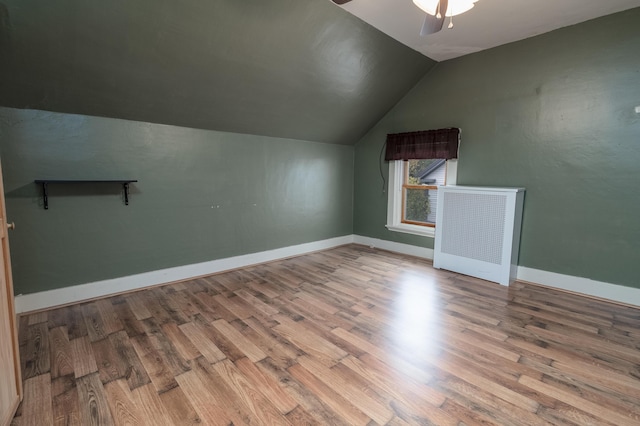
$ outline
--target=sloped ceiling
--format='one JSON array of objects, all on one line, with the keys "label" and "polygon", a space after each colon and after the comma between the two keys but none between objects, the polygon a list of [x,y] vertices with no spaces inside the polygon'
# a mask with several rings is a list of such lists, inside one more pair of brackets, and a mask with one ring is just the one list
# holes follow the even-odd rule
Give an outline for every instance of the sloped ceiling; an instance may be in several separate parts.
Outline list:
[{"label": "sloped ceiling", "polygon": [[392,39],[326,0],[0,0],[0,106],[38,109],[118,118],[199,128],[352,145],[391,108],[424,74],[435,62]]}]

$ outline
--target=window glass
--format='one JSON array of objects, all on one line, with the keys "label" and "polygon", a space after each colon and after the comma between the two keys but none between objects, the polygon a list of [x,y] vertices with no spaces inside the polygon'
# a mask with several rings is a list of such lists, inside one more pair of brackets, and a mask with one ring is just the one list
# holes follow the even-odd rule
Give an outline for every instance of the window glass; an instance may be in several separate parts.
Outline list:
[{"label": "window glass", "polygon": [[422,160],[411,160],[403,162],[404,168],[404,179],[402,187],[402,194],[403,198],[402,207],[402,223],[434,227],[435,221],[437,202],[437,186],[446,184],[445,180],[446,172],[446,161],[438,159],[424,159]]}]

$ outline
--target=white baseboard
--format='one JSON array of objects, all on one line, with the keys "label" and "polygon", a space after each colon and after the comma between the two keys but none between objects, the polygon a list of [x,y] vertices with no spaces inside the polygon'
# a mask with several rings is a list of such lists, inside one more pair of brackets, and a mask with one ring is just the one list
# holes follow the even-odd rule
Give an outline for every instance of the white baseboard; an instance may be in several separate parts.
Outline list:
[{"label": "white baseboard", "polygon": [[357,235],[353,235],[353,242],[359,244],[366,245],[370,247],[377,248],[403,254],[405,254],[423,258],[433,260],[433,249],[395,242],[373,238]]},{"label": "white baseboard", "polygon": [[519,266],[517,267],[517,279],[523,281],[563,290],[618,302],[629,305],[640,306],[640,289],[593,280],[586,278],[567,275]]},{"label": "white baseboard", "polygon": [[[640,289],[602,282],[580,277],[572,276],[519,266],[517,270],[517,279],[535,284],[608,300],[634,306],[640,306]],[[390,251],[433,260],[434,253],[432,249],[367,237],[354,235],[353,242]]]},{"label": "white baseboard", "polygon": [[[25,313],[129,291],[221,272],[300,255],[352,243],[360,244],[381,249],[431,260],[433,259],[433,249],[357,235],[348,235],[340,237],[223,259],[153,271],[139,274],[24,295],[15,296],[16,313]],[[517,279],[522,281],[609,300],[635,306],[640,306],[640,289],[603,282],[519,266],[517,270]]]},{"label": "white baseboard", "polygon": [[16,313],[24,313],[82,301],[143,288],[221,272],[300,255],[343,245],[353,243],[353,234],[339,237],[255,253],[159,270],[101,281],[24,295],[15,296],[15,305]]}]

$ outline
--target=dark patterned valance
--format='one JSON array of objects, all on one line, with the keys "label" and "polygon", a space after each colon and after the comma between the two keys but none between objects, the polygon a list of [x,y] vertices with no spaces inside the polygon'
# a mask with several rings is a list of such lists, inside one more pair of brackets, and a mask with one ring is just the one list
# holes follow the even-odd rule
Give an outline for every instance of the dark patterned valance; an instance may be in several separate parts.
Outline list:
[{"label": "dark patterned valance", "polygon": [[386,149],[385,161],[399,160],[422,159],[448,159],[457,158],[460,135],[460,128],[445,128],[443,129],[399,133],[387,135]]}]

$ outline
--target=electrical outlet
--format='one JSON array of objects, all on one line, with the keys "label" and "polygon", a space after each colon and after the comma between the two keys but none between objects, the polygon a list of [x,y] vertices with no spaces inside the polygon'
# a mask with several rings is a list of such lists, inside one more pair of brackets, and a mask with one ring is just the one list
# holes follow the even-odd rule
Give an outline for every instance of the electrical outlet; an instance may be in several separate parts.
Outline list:
[{"label": "electrical outlet", "polygon": [[636,113],[640,114],[640,106],[636,106],[635,109],[635,113]]}]

